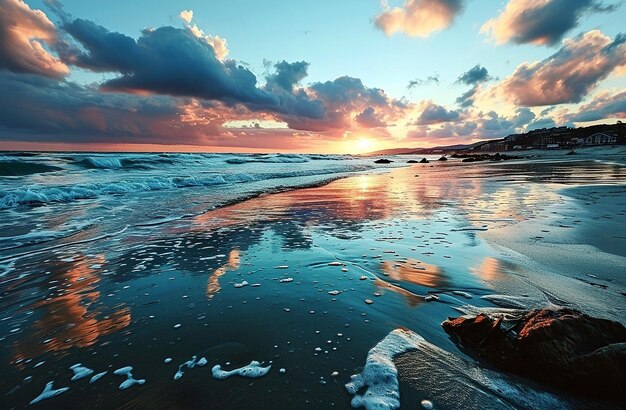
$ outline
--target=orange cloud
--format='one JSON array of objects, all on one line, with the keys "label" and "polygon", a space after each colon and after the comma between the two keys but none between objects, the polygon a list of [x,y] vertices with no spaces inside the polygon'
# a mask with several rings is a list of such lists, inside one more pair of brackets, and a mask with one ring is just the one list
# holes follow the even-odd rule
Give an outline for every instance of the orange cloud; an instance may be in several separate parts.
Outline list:
[{"label": "orange cloud", "polygon": [[20,0],[5,0],[0,3],[0,57],[0,68],[5,68],[16,73],[30,73],[53,77],[61,77],[69,74],[69,68],[62,62],[45,49],[43,45],[53,45],[57,40],[57,33],[54,25],[41,10],[32,10],[27,4]]},{"label": "orange cloud", "polygon": [[613,40],[598,30],[594,30],[570,39],[565,40],[561,49],[544,60],[520,64],[512,74],[489,92],[499,93],[518,106],[538,106],[580,102],[589,92],[595,88],[598,82],[604,79],[621,66],[626,65],[626,36],[620,34]]},{"label": "orange cloud", "polygon": [[435,31],[441,30],[450,26],[458,13],[462,10],[463,0],[406,0],[403,7],[388,8],[375,17],[375,25],[389,36],[399,32],[410,36],[421,37],[428,37]]}]

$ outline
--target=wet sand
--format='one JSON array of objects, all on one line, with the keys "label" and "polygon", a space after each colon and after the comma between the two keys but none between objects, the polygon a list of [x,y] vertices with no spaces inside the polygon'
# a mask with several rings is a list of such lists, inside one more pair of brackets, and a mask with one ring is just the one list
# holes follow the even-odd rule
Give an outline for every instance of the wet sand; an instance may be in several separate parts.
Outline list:
[{"label": "wet sand", "polygon": [[[465,305],[488,307],[512,303],[526,306],[573,305],[589,313],[626,322],[624,304],[626,257],[622,246],[626,204],[625,167],[594,161],[549,164],[542,161],[474,164],[452,161],[410,166],[382,174],[370,174],[338,180],[324,186],[268,195],[166,224],[131,228],[117,235],[82,243],[76,238],[63,246],[1,261],[13,267],[2,279],[2,388],[10,405],[21,408],[38,395],[48,381],[71,390],[37,404],[44,408],[120,407],[125,408],[278,408],[348,408],[351,398],[343,385],[363,367],[368,351],[396,327],[407,327],[455,357],[437,368],[437,378],[454,381],[444,389],[427,389],[418,382],[411,363],[437,363],[437,354],[401,359],[400,386],[403,406],[414,409],[422,399],[432,400],[438,409],[456,407],[448,392],[474,371],[456,359],[469,360],[442,331],[439,323]],[[218,364],[227,371],[250,363],[253,359],[272,366],[267,375],[256,379],[235,377],[220,381],[211,377],[211,367]],[[475,384],[476,408],[503,407],[507,394],[491,389],[489,376],[484,384]],[[86,380],[72,382],[69,367],[77,363],[108,375],[90,385]],[[135,377],[147,382],[121,391],[117,389],[124,378],[111,373],[130,364]],[[209,365],[186,370],[182,379],[173,380],[179,365],[195,356],[207,358]],[[557,403],[576,403],[577,399],[556,394]],[[506,295],[483,300],[486,295]],[[428,301],[430,294],[440,299]]]}]

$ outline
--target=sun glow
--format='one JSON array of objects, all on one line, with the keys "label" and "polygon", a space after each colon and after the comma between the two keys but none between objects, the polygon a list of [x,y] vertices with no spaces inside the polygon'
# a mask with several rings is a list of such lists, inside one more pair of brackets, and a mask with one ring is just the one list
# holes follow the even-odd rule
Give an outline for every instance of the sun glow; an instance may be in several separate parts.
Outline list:
[{"label": "sun glow", "polygon": [[374,146],[374,144],[372,140],[365,138],[359,138],[356,142],[356,149],[357,153],[365,153],[372,150]]}]

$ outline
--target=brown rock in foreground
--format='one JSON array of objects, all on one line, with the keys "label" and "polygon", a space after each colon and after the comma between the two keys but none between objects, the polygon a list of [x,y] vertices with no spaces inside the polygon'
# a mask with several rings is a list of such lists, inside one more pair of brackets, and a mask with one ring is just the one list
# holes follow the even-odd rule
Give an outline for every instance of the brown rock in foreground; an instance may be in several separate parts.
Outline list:
[{"label": "brown rock in foreground", "polygon": [[462,346],[499,369],[583,394],[611,396],[620,400],[624,395],[623,386],[626,379],[626,328],[619,323],[591,317],[570,309],[551,310],[547,309],[526,311],[518,318],[505,320],[503,316],[489,316],[482,314],[475,317],[462,317],[447,320],[442,323],[444,330],[455,338]]}]

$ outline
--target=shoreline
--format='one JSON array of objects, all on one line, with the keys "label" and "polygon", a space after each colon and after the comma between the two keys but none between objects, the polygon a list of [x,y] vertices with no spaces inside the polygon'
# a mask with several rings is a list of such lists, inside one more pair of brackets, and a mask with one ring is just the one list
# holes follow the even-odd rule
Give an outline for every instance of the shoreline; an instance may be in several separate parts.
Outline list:
[{"label": "shoreline", "polygon": [[[278,401],[293,408],[307,405],[347,407],[350,403],[343,385],[360,370],[369,350],[396,328],[411,329],[435,347],[422,359],[431,364],[441,358],[442,379],[455,380],[474,371],[455,359],[467,357],[439,326],[444,319],[467,312],[502,309],[502,305],[531,307],[578,298],[584,302],[595,299],[597,310],[609,308],[600,291],[574,278],[561,278],[528,258],[496,247],[490,237],[500,232],[526,239],[519,225],[530,224],[529,232],[551,223],[560,208],[570,212],[572,206],[559,190],[588,182],[588,177],[614,168],[588,161],[548,165],[537,162],[471,164],[443,161],[341,178],[315,187],[290,189],[199,212],[184,218],[140,226],[93,241],[64,243],[62,247],[18,257],[7,275],[0,277],[8,292],[3,304],[4,320],[0,326],[7,338],[1,340],[6,376],[0,384],[7,392],[21,385],[11,398],[16,403],[29,403],[49,380],[63,387],[69,368],[79,362],[96,371],[133,366],[137,375],[148,381],[126,393],[115,389],[111,378],[89,389],[73,383],[69,392],[49,403],[59,405],[98,394],[94,406],[117,407],[129,404],[181,406],[180,395],[193,394],[195,407],[214,405],[233,406],[254,402],[263,409]],[[183,363],[194,355],[229,370],[257,361],[273,364],[269,374],[250,383],[244,380],[215,381],[202,368],[186,372],[182,381],[172,381],[176,363]],[[490,376],[478,385],[484,405],[503,398],[489,386]],[[413,391],[400,369],[402,397],[418,399],[419,389]],[[607,174],[605,183],[621,185],[622,168]],[[82,240],[100,232],[95,229],[80,234]],[[441,404],[440,397],[431,391],[426,398]],[[22,386],[19,381],[32,376],[32,383]],[[575,230],[561,227],[569,238]],[[132,222],[132,212],[122,220]],[[438,356],[438,348],[449,352]]]}]

